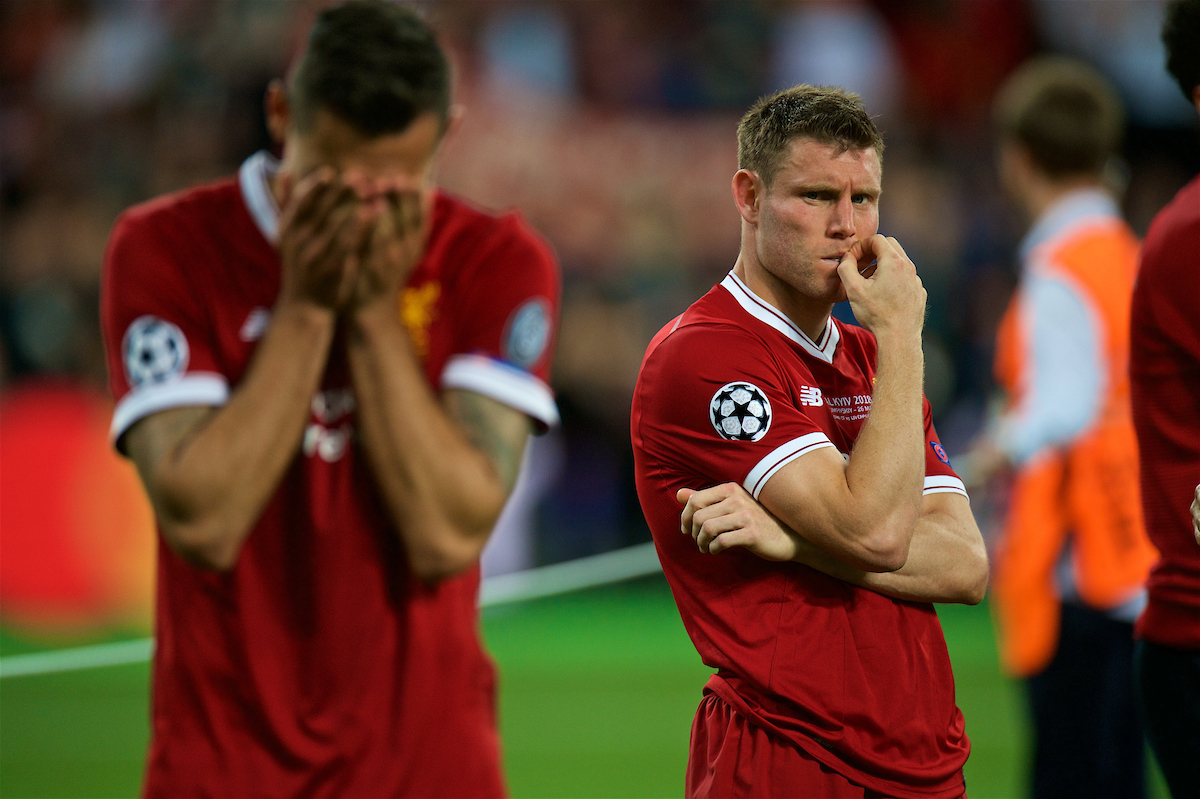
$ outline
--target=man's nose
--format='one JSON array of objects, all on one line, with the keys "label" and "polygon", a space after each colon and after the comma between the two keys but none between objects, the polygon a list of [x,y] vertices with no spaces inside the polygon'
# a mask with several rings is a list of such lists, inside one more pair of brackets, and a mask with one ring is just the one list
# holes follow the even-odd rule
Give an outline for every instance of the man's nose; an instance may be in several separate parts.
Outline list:
[{"label": "man's nose", "polygon": [[850,195],[843,195],[832,208],[828,229],[828,235],[832,238],[851,238],[856,234],[854,215],[854,206]]}]

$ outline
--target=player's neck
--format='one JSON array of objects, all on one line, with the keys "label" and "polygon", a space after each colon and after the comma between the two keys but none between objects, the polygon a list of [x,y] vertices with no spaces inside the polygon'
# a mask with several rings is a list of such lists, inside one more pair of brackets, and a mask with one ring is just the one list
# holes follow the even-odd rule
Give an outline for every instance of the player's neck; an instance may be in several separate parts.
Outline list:
[{"label": "player's neck", "polygon": [[819,341],[826,328],[834,306],[830,303],[805,296],[789,284],[769,272],[760,265],[750,263],[740,255],[733,272],[753,293],[784,315],[813,341]]},{"label": "player's neck", "polygon": [[1025,213],[1031,223],[1036,222],[1054,205],[1071,193],[1087,189],[1108,190],[1101,177],[1085,177],[1057,180],[1039,175],[1036,180],[1031,180],[1021,199]]}]

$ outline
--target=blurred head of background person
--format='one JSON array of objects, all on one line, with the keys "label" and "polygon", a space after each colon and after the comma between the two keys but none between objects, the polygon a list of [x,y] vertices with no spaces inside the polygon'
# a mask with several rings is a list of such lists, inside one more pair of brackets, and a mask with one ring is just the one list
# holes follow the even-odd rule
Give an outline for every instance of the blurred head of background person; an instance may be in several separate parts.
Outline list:
[{"label": "blurred head of background person", "polygon": [[1120,100],[1102,76],[1082,62],[1063,58],[1044,58],[1027,63],[1013,75],[998,94],[995,113],[998,136],[998,170],[1002,186],[1030,223],[1036,220],[1063,195],[1081,188],[1120,189],[1112,184],[1125,122]]}]

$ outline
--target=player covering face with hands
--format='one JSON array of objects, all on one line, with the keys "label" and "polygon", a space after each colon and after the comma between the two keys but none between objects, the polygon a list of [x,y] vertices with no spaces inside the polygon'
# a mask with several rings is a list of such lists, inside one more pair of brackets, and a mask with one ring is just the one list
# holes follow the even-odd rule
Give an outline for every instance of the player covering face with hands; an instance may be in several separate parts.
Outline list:
[{"label": "player covering face with hands", "polygon": [[[744,117],[738,131],[739,168],[731,184],[742,231],[739,258],[723,281],[654,336],[641,367],[631,419],[639,497],[686,629],[704,662],[714,669],[693,724],[685,794],[691,797],[730,796],[959,798],[965,794],[961,768],[970,750],[933,601],[978,603],[987,584],[987,556],[964,491],[939,442],[924,398],[921,341],[927,293],[900,242],[878,234],[883,142],[857,97],[836,89],[800,86],[760,100]],[[834,304],[848,299],[862,328],[832,319]]]},{"label": "player covering face with hands", "polygon": [[[275,175],[272,186],[281,206],[280,256],[284,267],[283,296],[306,300],[338,312],[392,299],[423,253],[434,189],[428,174],[373,174],[369,169],[371,159],[363,154],[339,159],[350,163],[309,163],[310,159],[322,159],[325,150],[353,144],[357,132],[327,112],[318,111],[314,132],[296,137],[287,153],[294,154]],[[391,143],[395,149],[411,150],[411,159],[397,161],[394,168],[431,161],[441,137],[426,141],[441,123],[433,116],[419,121],[411,141]],[[275,126],[287,128],[287,102],[282,84],[274,84],[268,98]]]},{"label": "player covering face with hands", "polygon": [[266,95],[267,126],[283,148],[282,162],[258,152],[232,178],[138,205],[118,219],[106,257],[102,309],[115,409],[113,441],[137,466],[155,510],[160,535],[152,732],[144,794],[159,796],[500,796],[505,794],[495,716],[495,676],[478,636],[479,556],[516,480],[529,433],[557,423],[557,413],[547,381],[559,295],[557,267],[547,247],[516,214],[492,215],[439,191],[432,176],[442,140],[453,124],[448,63],[431,30],[415,12],[397,3],[354,0],[323,10],[288,81],[272,82]]}]

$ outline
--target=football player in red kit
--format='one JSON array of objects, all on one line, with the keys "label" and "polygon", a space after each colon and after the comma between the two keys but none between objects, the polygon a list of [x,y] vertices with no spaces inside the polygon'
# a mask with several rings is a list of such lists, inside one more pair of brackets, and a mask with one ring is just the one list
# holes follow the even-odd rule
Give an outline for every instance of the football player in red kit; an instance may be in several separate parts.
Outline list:
[{"label": "football player in red kit", "polygon": [[[857,97],[839,90],[800,86],[761,100],[744,116],[738,131],[739,163],[732,190],[743,223],[740,255],[730,275],[653,338],[643,362],[633,402],[632,427],[639,497],[685,626],[704,662],[714,669],[694,721],[686,783],[688,797],[962,797],[965,793],[962,771],[970,747],[954,696],[953,675],[933,601],[977,603],[987,588],[987,555],[963,488],[936,436],[923,392],[922,331],[927,293],[899,242],[877,235],[883,141]],[[863,329],[830,318],[834,303],[848,298]]]},{"label": "football player in red kit", "polygon": [[[1140,454],[1140,483],[1147,533],[1161,556],[1152,569],[1147,584],[1148,604],[1136,624],[1135,666],[1148,738],[1174,798],[1200,796],[1200,178],[1195,176],[1155,217],[1146,235],[1132,303],[1130,366],[1133,416]],[[1166,9],[1162,36],[1167,54],[1167,68],[1196,110],[1200,113],[1200,0],[1174,0]]]},{"label": "football player in red kit", "polygon": [[116,224],[106,256],[102,311],[115,409],[112,432],[116,446],[136,463],[155,509],[160,535],[151,740],[144,788],[146,796],[499,796],[505,793],[495,719],[494,670],[477,637],[478,557],[515,481],[528,434],[558,418],[547,378],[559,294],[557,266],[544,243],[515,215],[492,216],[438,191],[431,180],[434,162],[451,118],[447,59],[423,19],[396,3],[356,0],[323,11],[287,84],[273,84],[266,99],[270,131],[284,144],[282,162],[257,154],[233,177],[129,209]]}]

